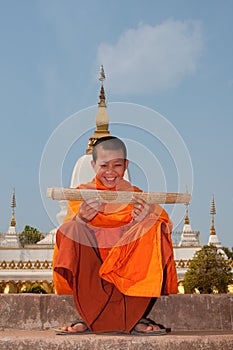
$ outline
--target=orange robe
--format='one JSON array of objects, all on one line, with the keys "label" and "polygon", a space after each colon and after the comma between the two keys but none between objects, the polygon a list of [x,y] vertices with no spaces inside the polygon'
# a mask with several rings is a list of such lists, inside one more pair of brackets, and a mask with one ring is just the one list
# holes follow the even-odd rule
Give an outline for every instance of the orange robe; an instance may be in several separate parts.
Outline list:
[{"label": "orange robe", "polygon": [[[54,255],[54,284],[58,294],[73,294],[76,306],[81,316],[91,329],[98,331],[118,330],[125,329],[129,331],[144,313],[152,297],[158,297],[162,294],[177,293],[177,278],[170,235],[172,226],[167,214],[160,205],[152,205],[148,216],[141,222],[132,221],[133,204],[105,204],[103,209],[87,225],[73,219],[78,212],[81,202],[70,202],[65,222],[58,231]],[[94,189],[115,190],[106,188],[95,178],[92,182],[78,187],[84,189]],[[141,191],[136,187],[132,187],[129,182],[122,180],[117,190],[126,191]],[[120,316],[112,321],[114,310]],[[89,291],[95,292],[88,301]],[[121,314],[130,320],[123,321]],[[141,304],[135,312],[135,304]],[[117,311],[121,304],[122,312]],[[95,298],[99,299],[99,305]]]}]

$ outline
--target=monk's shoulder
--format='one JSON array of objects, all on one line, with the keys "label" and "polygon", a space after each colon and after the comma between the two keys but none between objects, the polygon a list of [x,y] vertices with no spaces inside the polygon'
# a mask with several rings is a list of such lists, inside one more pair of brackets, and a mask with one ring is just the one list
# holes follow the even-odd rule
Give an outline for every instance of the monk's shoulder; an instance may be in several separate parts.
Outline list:
[{"label": "monk's shoulder", "polygon": [[143,192],[143,190],[142,190],[136,186],[133,186],[133,191],[136,192]]}]

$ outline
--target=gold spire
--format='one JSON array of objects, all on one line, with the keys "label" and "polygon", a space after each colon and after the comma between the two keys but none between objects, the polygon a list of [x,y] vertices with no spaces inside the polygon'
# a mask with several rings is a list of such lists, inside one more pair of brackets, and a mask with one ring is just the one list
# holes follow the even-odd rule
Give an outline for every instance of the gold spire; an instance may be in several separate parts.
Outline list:
[{"label": "gold spire", "polygon": [[188,213],[188,205],[186,205],[186,214],[185,218],[184,223],[185,224],[189,225],[190,223]]},{"label": "gold spire", "polygon": [[216,235],[216,232],[214,224],[214,215],[216,214],[215,205],[214,199],[214,195],[213,194],[211,206],[210,213],[212,216],[212,222],[210,230],[210,235]]},{"label": "gold spire", "polygon": [[102,84],[99,97],[100,99],[98,105],[100,107],[105,107],[106,109],[105,94],[105,93],[103,85]]},{"label": "gold spire", "polygon": [[15,192],[15,188],[13,191],[11,204],[12,212],[11,224],[9,225],[15,227],[16,225],[16,221],[14,215],[14,209],[16,206]]},{"label": "gold spire", "polygon": [[[190,223],[188,213],[188,205],[189,205],[187,202],[186,207],[186,214],[184,222],[185,226],[186,224],[189,225]],[[188,193],[188,185],[186,185],[186,193]]]},{"label": "gold spire", "polygon": [[105,136],[109,136],[110,134],[108,128],[108,123],[109,121],[107,112],[106,107],[104,86],[105,74],[104,70],[103,65],[101,65],[100,70],[100,74],[99,79],[101,82],[101,86],[98,105],[98,112],[96,116],[96,129],[93,135],[89,138],[88,147],[86,151],[86,154],[91,154],[94,143],[100,138]]},{"label": "gold spire", "polygon": [[101,65],[100,70],[100,74],[99,79],[101,82],[101,86],[99,98],[100,98],[98,105],[100,107],[105,107],[106,109],[105,94],[104,87],[103,83],[106,78],[104,70],[103,65]]},{"label": "gold spire", "polygon": [[106,78],[103,66],[102,64],[100,67],[100,74],[99,79],[102,83],[103,85],[103,82]]}]

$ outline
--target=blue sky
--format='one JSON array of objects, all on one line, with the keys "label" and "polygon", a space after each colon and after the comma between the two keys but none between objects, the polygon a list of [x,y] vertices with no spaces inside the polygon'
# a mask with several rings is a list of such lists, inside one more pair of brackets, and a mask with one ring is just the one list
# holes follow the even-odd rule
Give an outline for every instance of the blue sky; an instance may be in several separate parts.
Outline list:
[{"label": "blue sky", "polygon": [[[137,104],[155,110],[168,120],[183,139],[191,158],[193,170],[193,196],[189,211],[192,228],[200,231],[202,244],[207,242],[211,223],[210,210],[212,194],[215,195],[216,212],[215,221],[217,234],[223,245],[231,247],[233,243],[231,219],[233,215],[233,162],[232,158],[233,140],[233,0],[185,1],[181,0],[115,1],[58,1],[1,0],[0,25],[1,58],[0,73],[0,106],[1,126],[0,149],[1,170],[0,179],[0,232],[6,232],[10,222],[11,214],[10,206],[12,190],[15,186],[17,205],[16,212],[17,228],[19,232],[28,224],[46,232],[53,228],[53,224],[42,201],[39,184],[40,161],[45,147],[53,132],[71,116],[83,109],[97,104],[99,92],[98,72],[100,63],[104,65],[107,77],[105,85],[110,119],[116,121],[111,115],[111,102],[121,102]],[[75,159],[85,153],[88,131],[66,157],[63,172],[64,184],[68,185]],[[134,128],[128,130],[109,125],[120,137],[133,139],[150,149],[150,140],[136,133]],[[162,163],[161,156],[164,151],[158,147],[154,152]],[[80,127],[77,131],[77,140],[85,131]],[[143,187],[143,180],[136,177],[137,185]],[[93,108],[93,128],[97,109]],[[162,164],[164,173],[169,173],[169,168]],[[178,190],[170,185],[169,190]]]}]

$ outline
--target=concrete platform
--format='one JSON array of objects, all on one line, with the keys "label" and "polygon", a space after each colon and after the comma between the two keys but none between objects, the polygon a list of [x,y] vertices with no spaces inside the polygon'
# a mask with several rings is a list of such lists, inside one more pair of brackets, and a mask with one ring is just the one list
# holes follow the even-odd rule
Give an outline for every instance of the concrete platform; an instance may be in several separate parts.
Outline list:
[{"label": "concrete platform", "polygon": [[[149,317],[173,331],[233,331],[233,294],[199,295],[179,295],[174,295],[164,296],[157,300],[153,308],[149,314]],[[58,327],[73,321],[78,318],[78,315],[71,295],[59,295],[49,294],[45,295],[35,294],[0,294],[0,328],[5,329],[9,328],[31,330],[45,330],[54,327]]]},{"label": "concrete platform", "polygon": [[166,335],[159,336],[109,335],[98,334],[76,335],[57,335],[50,329],[69,323],[78,317],[72,296],[57,295],[21,294],[0,294],[0,350],[70,350],[125,350],[129,349],[136,350],[195,350],[233,350],[233,295],[229,294],[215,295],[176,295],[164,296],[158,299],[148,316],[167,328],[171,328],[171,332]]},{"label": "concrete platform", "polygon": [[176,332],[161,336],[143,336],[121,335],[112,336],[108,335],[56,335],[51,331],[40,331],[7,330],[3,331],[0,331],[0,350],[11,350],[15,349],[26,350],[90,350],[125,350],[129,349],[136,350],[207,350],[233,350],[233,334],[226,332]]}]

